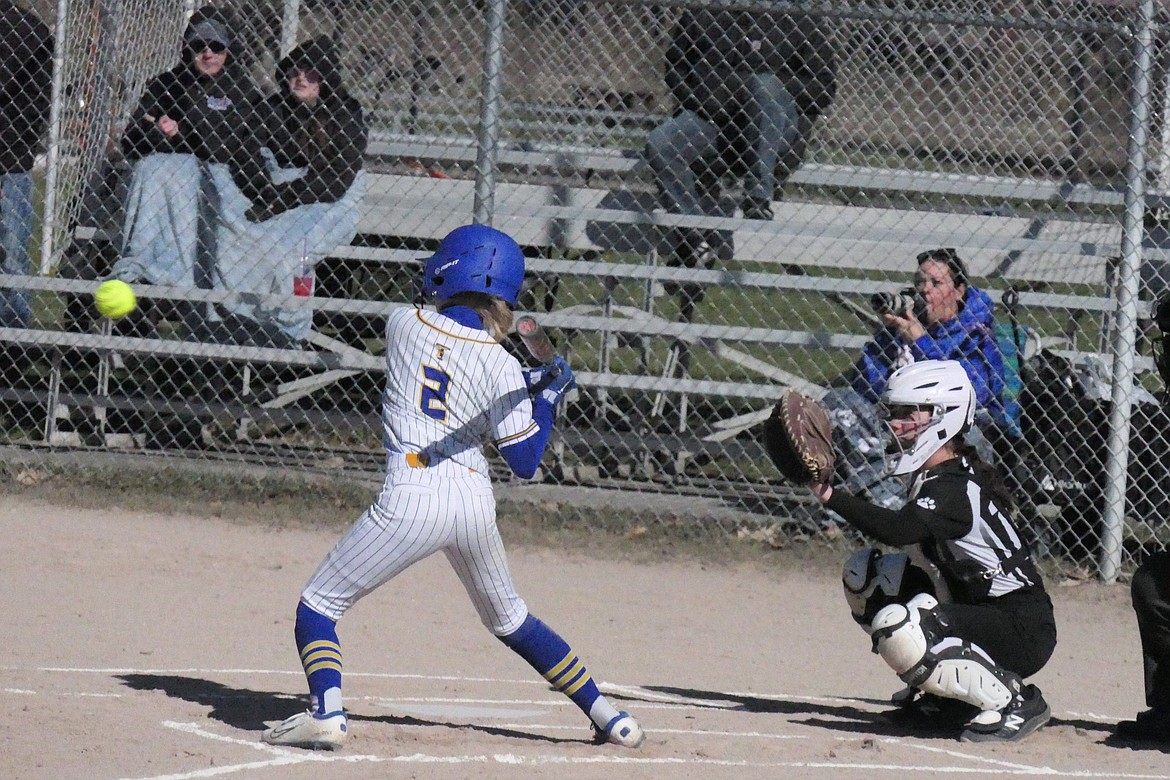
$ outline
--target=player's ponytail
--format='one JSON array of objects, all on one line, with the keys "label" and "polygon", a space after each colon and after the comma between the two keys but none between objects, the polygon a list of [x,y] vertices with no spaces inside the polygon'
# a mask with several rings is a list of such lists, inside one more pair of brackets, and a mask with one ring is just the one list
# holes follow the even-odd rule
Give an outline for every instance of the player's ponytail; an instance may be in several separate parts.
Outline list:
[{"label": "player's ponytail", "polygon": [[1015,509],[1017,502],[1001,471],[981,458],[976,448],[961,437],[951,442],[957,455],[966,459],[977,476],[980,477],[1000,506]]},{"label": "player's ponytail", "polygon": [[442,308],[455,305],[465,306],[478,314],[488,334],[498,342],[502,342],[511,330],[513,323],[513,314],[509,304],[499,297],[478,292],[461,292],[442,302]]}]

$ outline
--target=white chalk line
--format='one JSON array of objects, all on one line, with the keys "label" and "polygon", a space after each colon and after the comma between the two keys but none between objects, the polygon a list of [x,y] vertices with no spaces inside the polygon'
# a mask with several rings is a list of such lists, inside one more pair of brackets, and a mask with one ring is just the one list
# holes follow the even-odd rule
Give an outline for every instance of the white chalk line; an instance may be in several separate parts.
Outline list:
[{"label": "white chalk line", "polygon": [[322,761],[334,761],[355,762],[380,760],[377,756],[354,755],[327,757],[304,751],[297,751],[271,746],[257,740],[247,740],[215,733],[206,729],[195,723],[182,723],[171,721],[163,721],[162,726],[211,740],[251,748],[273,755],[273,759],[220,766],[184,772],[152,776],[148,778],[136,778],[132,780],[192,780],[227,775],[252,770]]},{"label": "white chalk line", "polygon": [[[599,682],[598,687],[603,693],[638,698],[644,705],[654,702],[687,704],[712,709],[733,709],[742,707],[742,699],[807,702],[864,706],[862,702],[848,697],[728,691],[718,692],[724,699],[707,699],[657,691],[638,686]],[[107,675],[130,674],[153,675],[242,675],[287,676],[303,679],[303,671],[244,668],[211,668],[59,667],[29,667],[0,665],[0,671]],[[538,686],[548,688],[547,681],[529,678],[524,679],[400,673],[384,673],[353,671],[346,670],[346,679],[393,679]],[[1065,711],[1058,716],[1087,719],[1107,723],[1114,723],[1125,717],[1087,712]],[[16,694],[32,694],[36,691],[13,688],[0,691]],[[516,704],[548,704],[557,702],[516,700]],[[368,696],[360,698],[375,701],[388,700],[383,696]],[[505,700],[483,700],[500,703]],[[115,698],[122,694],[108,694]]]},{"label": "white chalk line", "polygon": [[[692,736],[710,736],[783,740],[801,740],[808,739],[808,735],[781,734],[753,731],[729,731],[696,729],[692,728],[678,729],[654,727],[651,732],[655,735],[673,734]],[[539,724],[530,722],[516,723],[504,723],[492,722],[491,727],[501,729],[512,729],[534,731],[559,731],[580,732],[585,728],[580,725],[548,724]],[[395,724],[395,728],[414,729],[431,729],[434,725],[426,724]]]},{"label": "white chalk line", "polygon": [[[303,670],[281,670],[246,668],[154,668],[110,667],[102,668],[80,667],[21,667],[0,665],[0,671],[112,675],[123,674],[162,675],[196,674],[203,675],[251,675],[303,677]],[[354,671],[346,669],[346,679],[391,679],[521,685],[548,687],[548,682],[536,678],[504,678],[398,673],[385,673]],[[598,688],[607,693],[634,695],[651,700],[676,701],[688,700],[710,706],[718,704],[721,700],[693,698],[651,690],[643,687],[598,681]],[[776,694],[763,694],[756,692],[717,692],[727,698],[773,699],[779,701],[802,701],[834,703],[856,702],[846,697]],[[741,702],[723,701],[730,706],[739,706]]]},{"label": "white chalk line", "polygon": [[[1060,770],[1046,766],[1042,767],[1003,760],[964,751],[930,745],[899,738],[882,738],[880,742],[921,751],[938,754],[973,762],[993,765],[995,769],[986,770],[994,774],[1021,775],[1040,775],[1056,777],[1091,778],[1112,778],[1132,780],[1166,780],[1170,775],[1161,774],[1121,773],[1114,770]],[[969,773],[980,771],[973,768],[962,770]]]},{"label": "white chalk line", "polygon": [[898,738],[883,738],[881,742],[919,750],[926,752],[944,755],[955,758],[993,765],[1003,769],[1009,769],[1025,771],[1031,771],[1037,769],[1032,765],[1006,761],[950,748],[939,747],[917,743]]},{"label": "white chalk line", "polygon": [[[420,754],[409,756],[324,756],[285,751],[268,761],[212,768],[151,779],[161,780],[209,777],[257,768],[315,761],[359,761],[423,763],[512,763],[516,764],[599,763],[694,764],[698,765],[787,768],[865,769],[883,771],[944,771],[968,774],[1041,775],[1053,777],[1116,778],[1120,780],[1170,780],[1170,775],[1121,773],[1090,770],[1067,771],[994,760],[982,756],[895,739],[885,739],[886,743],[947,755],[954,758],[993,765],[988,767],[927,767],[875,764],[847,764],[835,762],[751,762],[701,758],[671,758],[531,756],[502,755],[449,757]],[[640,698],[644,709],[700,708],[707,709],[742,709],[742,699],[860,704],[858,700],[844,697],[772,694],[753,692],[717,692],[727,699],[690,697],[633,686],[603,683],[598,686],[608,693]],[[0,667],[10,671],[112,675],[118,674],[191,675],[303,675],[299,670],[178,668],[164,669],[64,667]],[[403,697],[365,696],[357,698],[393,707],[393,702],[478,703],[568,706],[569,702],[558,698],[547,700],[437,697]],[[348,672],[347,677],[548,686],[541,680],[418,674]],[[783,739],[802,739],[808,737],[745,732],[706,731],[687,729],[651,729],[652,733]],[[537,726],[527,723],[500,726],[506,728],[537,728],[555,730],[574,728],[565,726]],[[1074,717],[1085,717],[1105,721],[1116,720],[1095,713],[1068,713]],[[221,738],[190,724],[186,724],[202,737]],[[9,693],[36,694],[24,689],[4,689]],[[89,694],[119,699],[122,694]],[[256,745],[264,744],[240,739],[239,744]],[[224,736],[223,741],[238,741]]]},{"label": "white chalk line", "polygon": [[[1167,775],[1110,772],[1106,773],[1089,770],[1063,771],[1048,767],[1035,767],[985,759],[988,763],[1001,764],[994,767],[936,766],[789,761],[767,762],[690,757],[647,757],[616,755],[578,756],[539,754],[533,755],[503,754],[439,755],[420,753],[396,756],[325,754],[290,750],[217,734],[196,724],[165,721],[161,725],[207,739],[250,747],[273,755],[273,759],[164,775],[125,780],[189,780],[226,775],[250,770],[304,763],[360,762],[410,764],[494,764],[527,766],[607,764],[654,766],[677,765],[771,769],[793,769],[858,770],[867,772],[916,773],[975,775],[1062,777],[1073,778],[1116,778],[1120,780],[1166,780]],[[981,758],[954,751],[936,749],[932,751],[964,759]],[[903,744],[900,740],[890,739],[882,742]]]},{"label": "white chalk line", "polygon": [[[282,670],[243,668],[152,668],[118,667],[97,668],[87,667],[24,667],[0,665],[0,671],[19,672],[63,673],[110,675],[125,674],[157,675],[207,674],[281,676],[292,676],[303,679],[304,670]],[[481,683],[548,686],[546,681],[530,678],[518,679],[420,674],[363,672],[346,670],[346,678],[397,679],[454,682],[472,682]]]},{"label": "white chalk line", "polygon": [[727,698],[711,698],[689,697],[683,695],[653,690],[638,686],[621,685],[610,683],[600,683],[599,687],[606,693],[636,697],[641,700],[656,701],[682,702],[709,707],[739,708],[744,705],[742,699],[784,702],[804,702],[834,704],[859,704],[858,700],[854,698],[818,695],[797,695],[793,694],[723,691],[717,692],[718,696]]},{"label": "white chalk line", "polygon": [[[467,697],[395,696],[391,697],[370,695],[360,696],[345,696],[346,701],[366,701],[385,708],[391,708],[397,705],[424,704],[489,705],[503,706],[507,705],[522,706],[533,706],[563,708],[576,708],[572,701],[558,694],[555,698],[543,699],[506,699],[475,697]],[[697,709],[695,705],[688,702],[638,702],[637,711],[662,710]]]}]

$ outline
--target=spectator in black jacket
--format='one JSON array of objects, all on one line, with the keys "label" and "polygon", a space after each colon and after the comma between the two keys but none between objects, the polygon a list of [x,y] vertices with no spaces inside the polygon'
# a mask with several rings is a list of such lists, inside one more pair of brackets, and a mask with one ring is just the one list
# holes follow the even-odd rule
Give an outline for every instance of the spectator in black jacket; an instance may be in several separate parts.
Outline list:
[{"label": "spectator in black jacket", "polygon": [[217,170],[229,177],[232,169],[258,165],[246,142],[262,123],[261,98],[241,65],[240,48],[233,32],[234,24],[226,12],[204,5],[190,19],[183,36],[183,62],[150,81],[122,136],[121,146],[125,156],[135,164],[127,206],[122,256],[113,267],[113,276],[130,282],[211,288],[214,262],[214,213],[218,195],[213,178]]},{"label": "spectator in black jacket", "polygon": [[[218,256],[214,286],[264,295],[310,295],[315,264],[337,245],[350,242],[357,231],[358,202],[364,192],[363,161],[368,132],[360,104],[345,90],[334,44],[327,38],[317,38],[300,45],[279,63],[277,79],[283,87],[264,104],[264,120],[250,140],[251,153],[261,153],[268,166],[240,163],[235,170],[238,189],[223,181],[217,234]],[[306,336],[313,316],[309,306],[241,303],[224,305],[226,323],[238,317],[257,324],[278,341],[297,343]],[[265,172],[258,178],[248,178],[258,167]]]},{"label": "spectator in black jacket", "polygon": [[344,87],[335,48],[330,39],[322,37],[308,41],[292,51],[280,62],[276,76],[282,88],[266,102],[267,137],[263,141],[280,168],[303,169],[303,174],[288,182],[265,184],[256,191],[249,220],[259,222],[297,206],[338,201],[349,191],[362,167],[367,140],[367,130],[361,106]]},{"label": "spectator in black jacket", "polygon": [[[9,274],[28,274],[30,270],[29,244],[32,232],[33,210],[32,171],[36,155],[45,134],[51,97],[53,41],[49,28],[33,12],[23,9],[11,0],[0,0],[0,270]],[[27,291],[0,290],[0,327],[27,327],[31,317]]]},{"label": "spectator in black jacket", "polygon": [[[657,178],[662,204],[670,212],[692,215],[717,215],[719,194],[717,181],[721,163],[743,176],[744,194],[742,209],[744,218],[771,220],[774,192],[800,162],[811,123],[829,106],[836,89],[835,60],[829,41],[816,19],[803,14],[699,8],[682,12],[666,56],[666,83],[678,106],[675,115],[648,135],[645,155]],[[671,264],[712,268],[717,259],[730,259],[734,253],[729,233],[684,228],[673,233]],[[696,284],[683,286],[681,319],[689,321],[702,292]]]}]

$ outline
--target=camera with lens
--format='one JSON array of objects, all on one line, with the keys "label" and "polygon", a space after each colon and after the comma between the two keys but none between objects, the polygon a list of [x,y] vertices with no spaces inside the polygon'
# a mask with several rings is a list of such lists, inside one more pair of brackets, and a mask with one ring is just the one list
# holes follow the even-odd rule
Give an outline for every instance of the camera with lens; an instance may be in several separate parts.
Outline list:
[{"label": "camera with lens", "polygon": [[909,288],[898,292],[879,292],[871,296],[870,301],[871,306],[878,315],[889,314],[902,315],[909,311],[920,319],[926,308],[925,300],[915,288]]}]

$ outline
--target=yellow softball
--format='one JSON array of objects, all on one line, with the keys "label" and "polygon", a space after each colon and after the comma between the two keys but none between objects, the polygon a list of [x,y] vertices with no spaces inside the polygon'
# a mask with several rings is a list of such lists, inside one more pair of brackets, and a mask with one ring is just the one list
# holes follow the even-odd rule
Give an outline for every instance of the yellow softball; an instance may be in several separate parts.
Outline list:
[{"label": "yellow softball", "polygon": [[102,283],[96,290],[94,294],[95,306],[100,314],[111,319],[119,319],[131,313],[137,306],[137,298],[130,285],[120,280],[113,279]]}]

